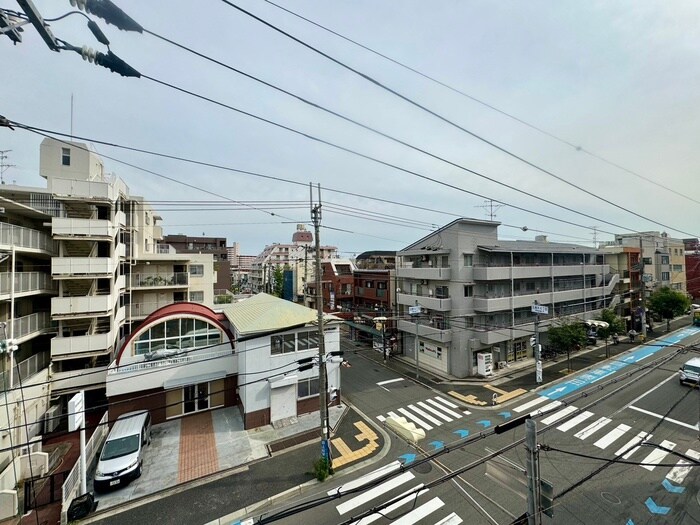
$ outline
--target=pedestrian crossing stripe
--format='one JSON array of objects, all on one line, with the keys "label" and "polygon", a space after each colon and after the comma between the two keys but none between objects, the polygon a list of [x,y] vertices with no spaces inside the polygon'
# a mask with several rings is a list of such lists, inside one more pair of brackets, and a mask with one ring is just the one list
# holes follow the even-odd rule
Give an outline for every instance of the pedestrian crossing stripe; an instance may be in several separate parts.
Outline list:
[{"label": "pedestrian crossing stripe", "polygon": [[669,452],[662,449],[664,448],[672,450],[675,448],[676,444],[667,440],[663,440],[659,446],[663,448],[658,448],[654,450],[645,458],[640,462],[643,463],[642,467],[650,471],[653,471],[656,465],[661,462],[664,458]]},{"label": "pedestrian crossing stripe", "polygon": [[444,506],[444,502],[439,497],[435,497],[419,507],[404,515],[399,519],[392,521],[393,525],[413,525],[429,515],[433,512]]},{"label": "pedestrian crossing stripe", "polygon": [[607,448],[611,444],[621,437],[628,431],[632,428],[625,424],[620,424],[614,429],[594,443],[594,446],[603,449]]},{"label": "pedestrian crossing stripe", "polygon": [[429,489],[423,489],[424,485],[421,483],[396,497],[401,499],[383,509],[381,513],[378,512],[362,518],[351,523],[351,525],[368,525],[403,506],[408,503],[413,502],[420,496],[428,492]]},{"label": "pedestrian crossing stripe", "polygon": [[563,432],[566,432],[589,418],[593,416],[593,412],[585,411],[575,416],[570,420],[558,426],[557,429]]},{"label": "pedestrian crossing stripe", "polygon": [[568,406],[563,409],[557,412],[542,420],[542,423],[546,425],[550,425],[563,418],[578,410],[575,406]]},{"label": "pedestrian crossing stripe", "polygon": [[377,418],[381,423],[385,422],[387,417],[401,417],[395,412],[398,412],[412,422],[427,431],[431,430],[442,425],[464,417],[464,415],[471,415],[470,410],[463,410],[463,413],[459,413],[460,407],[454,403],[440,396],[439,396],[416,402],[390,412],[386,415],[378,415]]},{"label": "pedestrian crossing stripe", "polygon": [[577,438],[583,440],[599,430],[608,424],[613,420],[605,417],[601,417],[595,422],[589,425],[574,435]]},{"label": "pedestrian crossing stripe", "polygon": [[624,446],[614,453],[617,456],[624,454],[622,457],[624,459],[628,459],[640,448],[639,444],[644,440],[648,440],[652,438],[652,434],[641,431]]},{"label": "pedestrian crossing stripe", "polygon": [[[678,485],[682,484],[685,478],[692,468],[689,461],[681,459],[676,466],[670,470],[666,477],[670,481]],[[700,460],[700,453],[695,451],[696,450],[688,449],[685,455],[696,460]]]},{"label": "pedestrian crossing stripe", "polygon": [[378,485],[373,487],[346,501],[336,506],[337,511],[341,515],[345,514],[356,508],[377,498],[389,491],[415,478],[412,472],[407,471]]},{"label": "pedestrian crossing stripe", "polygon": [[452,512],[451,514],[446,517],[435,524],[436,525],[459,525],[464,522],[463,521],[456,513]]},{"label": "pedestrian crossing stripe", "polygon": [[532,400],[525,404],[514,408],[513,411],[517,413],[525,412],[531,408],[540,404],[548,400],[549,399],[541,396]]}]

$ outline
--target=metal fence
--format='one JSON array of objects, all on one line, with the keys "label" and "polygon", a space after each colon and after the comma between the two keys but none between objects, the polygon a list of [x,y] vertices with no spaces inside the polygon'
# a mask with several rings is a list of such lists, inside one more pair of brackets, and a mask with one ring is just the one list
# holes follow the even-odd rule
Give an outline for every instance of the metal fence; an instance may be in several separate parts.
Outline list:
[{"label": "metal fence", "polygon": [[0,223],[0,244],[24,248],[38,249],[53,253],[57,253],[57,243],[48,235],[42,232],[28,228],[4,223]]}]

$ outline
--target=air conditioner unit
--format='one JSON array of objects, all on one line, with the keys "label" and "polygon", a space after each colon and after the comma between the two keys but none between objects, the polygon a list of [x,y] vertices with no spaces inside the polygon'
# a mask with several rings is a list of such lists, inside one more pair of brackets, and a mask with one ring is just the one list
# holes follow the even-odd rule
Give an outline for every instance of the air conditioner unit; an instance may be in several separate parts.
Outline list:
[{"label": "air conditioner unit", "polygon": [[45,434],[53,432],[57,428],[60,423],[61,409],[61,405],[53,405],[44,415],[44,420],[43,433]]},{"label": "air conditioner unit", "polygon": [[428,285],[428,280],[421,280],[421,285]]},{"label": "air conditioner unit", "polygon": [[20,448],[20,455],[27,455],[31,453],[37,453],[42,452],[42,437],[35,437],[28,443]]}]

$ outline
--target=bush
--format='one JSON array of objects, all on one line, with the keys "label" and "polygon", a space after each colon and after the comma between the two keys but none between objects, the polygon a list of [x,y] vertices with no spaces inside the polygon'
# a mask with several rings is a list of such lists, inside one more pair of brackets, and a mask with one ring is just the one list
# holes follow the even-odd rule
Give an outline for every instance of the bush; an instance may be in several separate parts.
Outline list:
[{"label": "bush", "polygon": [[329,475],[329,468],[330,466],[328,460],[325,458],[318,458],[314,463],[314,474],[317,480],[322,482],[326,480]]}]

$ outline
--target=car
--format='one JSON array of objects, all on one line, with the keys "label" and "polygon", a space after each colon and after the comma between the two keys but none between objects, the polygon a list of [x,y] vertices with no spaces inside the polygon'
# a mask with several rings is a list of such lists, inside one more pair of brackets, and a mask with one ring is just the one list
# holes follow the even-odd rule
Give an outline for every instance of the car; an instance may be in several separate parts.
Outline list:
[{"label": "car", "polygon": [[679,373],[679,380],[681,385],[688,384],[692,385],[696,385],[700,379],[700,357],[694,357],[689,360],[680,368]]}]

